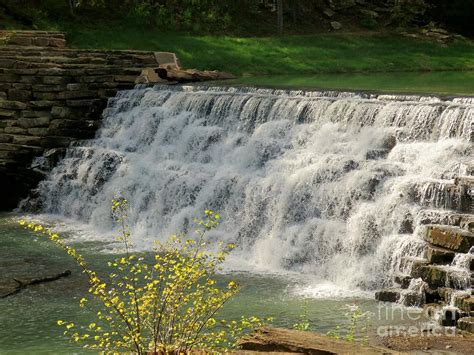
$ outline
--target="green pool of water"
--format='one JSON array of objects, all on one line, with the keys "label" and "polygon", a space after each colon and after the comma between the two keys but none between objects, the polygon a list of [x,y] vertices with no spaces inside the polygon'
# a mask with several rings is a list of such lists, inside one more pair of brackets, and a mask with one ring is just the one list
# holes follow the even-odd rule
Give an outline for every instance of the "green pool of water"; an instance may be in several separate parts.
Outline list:
[{"label": "green pool of water", "polygon": [[[92,314],[78,307],[78,300],[86,295],[88,286],[84,276],[69,257],[65,256],[49,242],[20,227],[17,223],[18,215],[0,215],[0,279],[25,274],[37,274],[42,271],[63,271],[67,269],[72,271],[71,277],[48,283],[29,287],[16,295],[0,300],[0,354],[23,354],[27,353],[42,354],[79,354],[85,352],[79,345],[70,343],[56,324],[57,319],[73,321],[77,324],[87,324],[92,321]],[[250,273],[231,273],[219,276],[220,281],[237,280],[243,287],[241,291],[224,309],[221,316],[227,319],[238,318],[242,315],[254,315],[262,317],[273,316],[275,326],[291,327],[299,319],[302,313],[306,313],[313,330],[325,333],[345,321],[346,304],[357,304],[364,310],[374,312],[372,333],[376,326],[401,321],[401,314],[389,319],[378,314],[377,303],[370,298],[304,298],[294,291],[306,286],[305,277],[297,277],[290,275],[258,275]],[[98,272],[107,272],[106,262],[114,256],[101,251],[100,243],[78,243],[74,244]]]}]

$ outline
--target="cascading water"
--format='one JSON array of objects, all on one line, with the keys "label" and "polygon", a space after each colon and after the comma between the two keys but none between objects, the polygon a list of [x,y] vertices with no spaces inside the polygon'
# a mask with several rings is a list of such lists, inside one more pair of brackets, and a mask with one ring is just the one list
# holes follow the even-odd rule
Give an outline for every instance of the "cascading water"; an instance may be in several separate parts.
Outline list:
[{"label": "cascading water", "polygon": [[421,228],[418,216],[425,208],[451,208],[449,188],[443,183],[472,168],[474,103],[467,99],[441,100],[437,98],[321,92],[179,86],[147,88],[142,87],[118,93],[105,111],[103,126],[95,139],[70,148],[66,157],[39,186],[43,212],[73,218],[98,231],[111,230],[110,199],[121,195],[130,201],[130,223],[135,244],[140,249],[152,249],[152,240],[192,229],[192,220],[206,208],[220,211],[224,222],[208,238],[221,238],[238,244],[239,267],[271,271],[292,270],[348,288],[374,289],[391,283],[393,274],[399,269],[402,256],[421,257],[426,246],[417,233]]}]

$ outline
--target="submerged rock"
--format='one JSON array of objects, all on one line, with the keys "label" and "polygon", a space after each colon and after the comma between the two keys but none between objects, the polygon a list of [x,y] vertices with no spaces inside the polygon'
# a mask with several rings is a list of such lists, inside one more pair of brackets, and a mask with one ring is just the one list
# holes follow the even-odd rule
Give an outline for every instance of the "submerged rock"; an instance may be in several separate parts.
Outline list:
[{"label": "submerged rock", "polygon": [[28,286],[33,285],[55,281],[60,279],[71,275],[71,270],[67,270],[59,273],[45,275],[33,276],[18,279],[16,278],[0,281],[0,298],[4,298],[15,295],[20,292]]}]

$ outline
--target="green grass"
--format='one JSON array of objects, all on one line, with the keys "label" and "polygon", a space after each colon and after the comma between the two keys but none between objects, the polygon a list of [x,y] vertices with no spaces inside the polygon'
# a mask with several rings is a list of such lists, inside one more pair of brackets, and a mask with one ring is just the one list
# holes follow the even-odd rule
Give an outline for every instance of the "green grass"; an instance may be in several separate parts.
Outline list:
[{"label": "green grass", "polygon": [[221,36],[197,36],[144,30],[136,26],[105,26],[90,27],[74,24],[69,24],[56,27],[69,33],[68,42],[71,47],[81,48],[132,49],[176,52],[185,67],[203,69],[213,69],[227,71],[237,75],[265,75],[373,72],[456,70],[474,70],[474,44],[470,42],[458,42],[445,46],[439,43],[406,38],[393,34],[326,34],[299,36],[245,38]]},{"label": "green grass", "polygon": [[358,91],[356,90],[377,92],[406,93],[415,93],[445,95],[465,95],[474,96],[474,71],[452,71],[450,72],[410,73],[383,73],[361,74],[331,74],[309,75],[283,75],[256,77],[243,77],[235,80],[223,82],[224,85],[255,86],[277,88],[300,89],[328,89]]},{"label": "green grass", "polygon": [[275,87],[383,91],[398,92],[474,95],[474,42],[460,41],[444,45],[436,42],[403,37],[395,33],[331,33],[274,37],[244,37],[193,35],[161,32],[154,30],[146,30],[141,24],[120,22],[104,22],[90,21],[94,25],[69,22],[58,22],[45,25],[46,29],[62,30],[68,32],[68,45],[74,48],[127,49],[176,52],[184,67],[226,71],[241,77],[231,84]]}]

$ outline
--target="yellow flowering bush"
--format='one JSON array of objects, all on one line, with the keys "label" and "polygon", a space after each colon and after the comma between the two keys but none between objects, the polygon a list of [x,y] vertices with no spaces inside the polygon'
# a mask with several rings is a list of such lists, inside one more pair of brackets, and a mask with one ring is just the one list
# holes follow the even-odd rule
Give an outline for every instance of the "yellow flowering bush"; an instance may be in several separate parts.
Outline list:
[{"label": "yellow flowering bush", "polygon": [[353,304],[349,304],[344,307],[348,310],[344,315],[345,315],[347,322],[342,325],[338,325],[332,330],[327,333],[328,336],[335,339],[341,339],[350,342],[361,341],[362,343],[367,345],[369,341],[369,331],[372,314],[371,312],[363,312],[359,305]]},{"label": "yellow flowering bush", "polygon": [[117,239],[124,245],[124,255],[114,259],[109,265],[114,270],[105,282],[95,271],[90,269],[85,260],[75,249],[65,243],[56,233],[40,225],[22,220],[20,224],[27,228],[47,237],[74,259],[87,276],[90,284],[89,293],[99,302],[91,302],[86,298],[82,298],[79,303],[80,307],[91,307],[99,305],[95,320],[86,326],[78,327],[73,323],[61,320],[57,322],[74,341],[83,343],[86,348],[98,349],[105,352],[130,351],[139,354],[186,353],[193,349],[221,350],[233,347],[237,337],[247,330],[261,326],[262,322],[258,317],[242,318],[237,321],[216,321],[216,316],[220,309],[239,291],[239,287],[233,280],[220,288],[214,278],[229,253],[236,245],[230,244],[218,243],[216,252],[210,252],[204,238],[206,232],[214,228],[219,224],[220,216],[212,211],[206,209],[204,219],[195,220],[197,227],[197,238],[192,239],[174,235],[166,243],[157,243],[153,262],[145,262],[144,258],[133,253],[127,223],[127,201],[123,199],[112,200],[112,212],[121,227],[121,234]]}]

